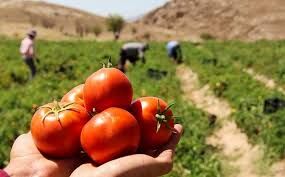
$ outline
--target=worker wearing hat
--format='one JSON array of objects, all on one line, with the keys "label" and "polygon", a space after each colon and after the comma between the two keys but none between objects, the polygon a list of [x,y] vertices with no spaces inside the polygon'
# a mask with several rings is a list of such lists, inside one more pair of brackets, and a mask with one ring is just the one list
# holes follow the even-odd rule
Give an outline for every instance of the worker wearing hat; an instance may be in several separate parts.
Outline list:
[{"label": "worker wearing hat", "polygon": [[30,79],[32,79],[36,74],[36,67],[34,63],[35,58],[35,54],[34,41],[37,35],[37,34],[36,30],[30,30],[27,34],[27,36],[22,40],[20,48],[20,52],[24,61],[27,65],[29,68],[31,72]]}]

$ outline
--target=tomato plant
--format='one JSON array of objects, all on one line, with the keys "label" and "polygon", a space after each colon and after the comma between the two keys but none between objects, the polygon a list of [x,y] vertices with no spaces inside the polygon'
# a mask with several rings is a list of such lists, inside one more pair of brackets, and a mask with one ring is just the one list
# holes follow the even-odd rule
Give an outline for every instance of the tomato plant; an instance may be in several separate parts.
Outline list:
[{"label": "tomato plant", "polygon": [[83,90],[84,84],[80,84],[82,85],[79,85],[70,90],[67,94],[65,94],[61,100],[61,102],[73,102],[79,104],[84,107],[83,92]]},{"label": "tomato plant", "polygon": [[85,151],[96,163],[101,164],[116,158],[126,155],[132,154],[136,152],[139,145],[140,137],[140,132],[138,123],[132,114],[125,110],[118,108],[110,108],[100,113],[95,115],[84,127],[81,134],[81,142],[82,146]]},{"label": "tomato plant", "polygon": [[141,132],[141,141],[140,146],[142,150],[155,149],[168,142],[173,130],[174,125],[174,121],[173,114],[170,108],[171,106],[167,106],[166,102],[159,98],[153,97],[143,97],[134,101],[131,106],[131,111],[138,121],[140,126]]},{"label": "tomato plant", "polygon": [[36,145],[41,152],[49,156],[58,158],[69,157],[73,156],[80,152],[80,137],[81,131],[83,127],[87,122],[89,120],[89,116],[84,108],[78,104],[69,103],[53,102],[45,105],[39,108],[37,112],[33,115],[31,123],[31,130],[32,136]]},{"label": "tomato plant", "polygon": [[130,106],[132,100],[133,92],[132,86],[129,80],[126,75],[119,70],[114,68],[102,68],[88,77],[85,83],[84,90],[84,100],[86,108],[88,112],[96,112],[98,113],[108,108],[112,107],[116,107],[126,109]]}]

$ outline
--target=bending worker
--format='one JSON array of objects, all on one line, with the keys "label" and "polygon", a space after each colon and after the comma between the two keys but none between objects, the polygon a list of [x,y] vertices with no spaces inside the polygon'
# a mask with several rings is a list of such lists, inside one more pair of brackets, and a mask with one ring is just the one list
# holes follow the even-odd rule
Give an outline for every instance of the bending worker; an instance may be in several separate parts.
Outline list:
[{"label": "bending worker", "polygon": [[166,47],[168,55],[174,62],[178,64],[182,63],[182,51],[180,45],[178,41],[171,41],[167,43]]},{"label": "bending worker", "polygon": [[120,57],[119,61],[118,68],[119,69],[123,72],[125,72],[125,67],[127,60],[131,62],[131,63],[135,65],[138,60],[141,59],[143,63],[145,63],[145,59],[144,54],[149,48],[148,44],[144,43],[134,42],[130,43],[127,43],[122,46],[120,53]]}]

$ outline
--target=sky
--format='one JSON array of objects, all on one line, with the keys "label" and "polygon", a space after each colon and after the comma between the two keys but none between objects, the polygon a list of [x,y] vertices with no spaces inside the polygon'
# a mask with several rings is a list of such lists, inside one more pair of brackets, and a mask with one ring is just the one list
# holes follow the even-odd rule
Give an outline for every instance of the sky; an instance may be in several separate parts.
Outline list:
[{"label": "sky", "polygon": [[169,0],[44,0],[46,1],[54,3],[60,4],[71,7],[74,7],[78,9],[82,9],[102,16],[107,16],[110,14],[118,14],[122,16],[127,19],[133,19],[142,15],[166,3]]}]

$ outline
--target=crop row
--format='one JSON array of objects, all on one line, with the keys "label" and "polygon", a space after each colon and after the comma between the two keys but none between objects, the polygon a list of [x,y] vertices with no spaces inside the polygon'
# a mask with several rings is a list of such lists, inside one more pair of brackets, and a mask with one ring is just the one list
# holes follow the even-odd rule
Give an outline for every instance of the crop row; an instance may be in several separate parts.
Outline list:
[{"label": "crop row", "polygon": [[[38,74],[34,80],[28,82],[28,70],[17,53],[19,42],[14,40],[9,40],[5,39],[0,41],[0,70],[3,74],[0,79],[0,140],[0,168],[7,164],[10,148],[15,138],[19,135],[28,131],[31,117],[37,107],[54,99],[59,100],[68,90],[77,85],[84,82],[83,78],[85,78],[100,67],[102,62],[106,61],[110,55],[116,64],[121,43],[107,42],[102,43],[77,41],[71,42],[51,42],[39,41],[37,50],[39,59],[38,68]],[[151,51],[146,55],[147,63],[144,65],[139,62],[136,66],[129,66],[127,74],[133,84],[136,98],[139,95],[155,95],[165,99],[167,101],[176,103],[173,110],[176,115],[182,117],[176,121],[184,125],[185,132],[178,148],[173,172],[168,176],[191,176],[204,177],[221,176],[220,163],[217,159],[213,148],[205,144],[205,138],[212,132],[212,128],[208,125],[207,115],[182,99],[179,83],[175,75],[175,67],[167,58],[162,44],[154,43],[151,46]],[[149,69],[154,69],[167,72],[167,76],[159,77],[150,75]]]},{"label": "crop row", "polygon": [[218,51],[226,55],[228,55],[229,59],[235,62],[240,64],[244,67],[248,68],[249,67],[260,73],[268,76],[272,78],[276,81],[281,85],[285,85],[285,41],[259,41],[247,43],[238,41],[228,41],[226,42],[213,42],[215,46],[214,50]]},{"label": "crop row", "polygon": [[267,89],[262,84],[255,80],[250,76],[243,72],[233,58],[233,52],[237,47],[234,45],[229,45],[226,43],[215,42],[211,41],[198,46],[187,44],[184,45],[185,61],[194,71],[198,73],[200,78],[204,84],[208,83],[214,91],[217,96],[224,98],[230,103],[233,108],[233,116],[241,129],[248,135],[252,143],[265,144],[267,157],[271,159],[281,158],[284,157],[285,149],[285,132],[283,126],[285,123],[285,111],[277,111],[276,113],[268,114],[264,114],[264,102],[266,99],[275,97],[284,98],[284,96],[278,92]]}]

